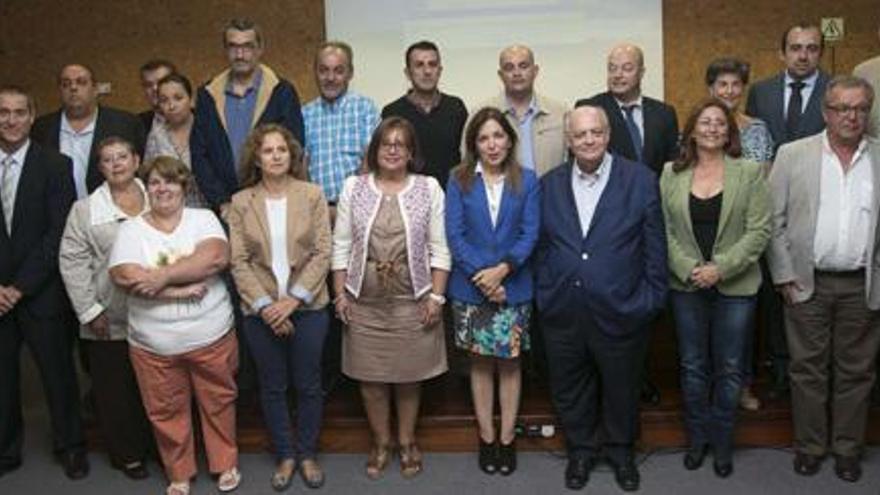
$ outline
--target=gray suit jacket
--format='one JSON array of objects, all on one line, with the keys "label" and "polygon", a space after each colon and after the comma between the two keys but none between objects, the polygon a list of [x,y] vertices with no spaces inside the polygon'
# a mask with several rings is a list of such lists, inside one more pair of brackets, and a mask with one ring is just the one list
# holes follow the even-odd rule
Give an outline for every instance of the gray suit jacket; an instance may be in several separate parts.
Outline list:
[{"label": "gray suit jacket", "polygon": [[[776,147],[791,141],[786,139],[784,105],[784,72],[772,77],[755,83],[748,94],[746,114],[763,119],[767,124]],[[822,131],[826,127],[821,112],[821,103],[829,77],[820,70],[817,80],[801,119],[796,135],[796,139],[807,137]]]},{"label": "gray suit jacket", "polygon": [[[813,242],[816,228],[820,187],[820,171],[822,147],[824,132],[781,146],[771,170],[769,181],[773,203],[771,240],[767,255],[771,274],[774,284],[798,281],[802,289],[795,294],[795,302],[804,302],[812,296],[814,289],[814,255]],[[866,290],[868,307],[873,310],[880,309],[880,254],[876,240],[876,227],[880,205],[880,142],[869,137],[866,151],[870,157],[873,173],[872,221],[868,239],[868,257],[866,265]]]}]

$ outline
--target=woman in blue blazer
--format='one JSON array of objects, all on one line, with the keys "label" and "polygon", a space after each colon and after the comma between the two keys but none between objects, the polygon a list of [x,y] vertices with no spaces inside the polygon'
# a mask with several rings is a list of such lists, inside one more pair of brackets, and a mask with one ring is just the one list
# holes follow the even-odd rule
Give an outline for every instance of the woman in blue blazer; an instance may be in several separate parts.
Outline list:
[{"label": "woman in blue blazer", "polygon": [[[447,291],[452,301],[453,323],[456,345],[470,354],[472,396],[479,427],[479,466],[485,473],[510,475],[516,468],[515,442],[515,425],[521,389],[520,354],[529,348],[529,327],[533,297],[532,272],[528,261],[537,240],[539,227],[539,188],[536,173],[521,167],[516,158],[517,135],[503,114],[496,108],[486,107],[476,113],[468,125],[465,138],[466,154],[464,162],[453,171],[447,187],[446,206],[446,227],[448,243],[453,256],[453,266]],[[499,378],[499,400],[501,408],[501,428],[497,436],[493,425],[494,375],[497,367]]]}]

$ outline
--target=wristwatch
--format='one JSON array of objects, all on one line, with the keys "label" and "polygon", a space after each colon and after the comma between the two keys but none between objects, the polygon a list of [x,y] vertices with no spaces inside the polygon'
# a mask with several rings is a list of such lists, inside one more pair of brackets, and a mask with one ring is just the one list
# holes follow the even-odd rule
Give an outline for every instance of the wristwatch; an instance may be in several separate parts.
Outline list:
[{"label": "wristwatch", "polygon": [[431,292],[430,294],[429,292],[429,298],[440,305],[445,305],[446,301],[447,301],[445,297],[445,296]]}]

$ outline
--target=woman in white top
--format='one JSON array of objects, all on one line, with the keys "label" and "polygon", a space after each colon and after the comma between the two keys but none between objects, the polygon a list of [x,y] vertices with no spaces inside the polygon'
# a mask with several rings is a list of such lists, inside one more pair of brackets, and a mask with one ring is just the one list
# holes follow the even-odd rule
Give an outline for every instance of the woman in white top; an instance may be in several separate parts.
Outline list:
[{"label": "woman in white top", "polygon": [[[159,108],[163,118],[155,125],[151,129],[147,139],[144,155],[144,162],[148,163],[158,156],[168,156],[176,158],[184,163],[191,171],[191,158],[189,144],[193,121],[193,108],[194,104],[192,87],[190,82],[184,75],[173,73],[162,78],[157,84],[157,93]],[[194,179],[191,179],[186,196],[186,207],[206,207],[207,204]]]},{"label": "woman in white top", "polygon": [[127,296],[110,282],[107,267],[111,250],[122,221],[138,216],[147,209],[147,198],[143,183],[135,176],[141,162],[131,143],[119,137],[108,137],[98,144],[99,167],[106,181],[90,195],[76,202],[70,211],[60,246],[59,266],[69,297],[81,326],[80,335],[88,356],[100,432],[113,466],[132,479],[143,479],[149,475],[144,462],[152,439],[129,357],[127,338]]},{"label": "woman in white top", "polygon": [[[277,460],[277,468],[271,480],[273,489],[282,490],[288,488],[297,464],[307,487],[319,488],[325,477],[316,459],[323,408],[323,392],[321,382],[323,345],[328,332],[329,316],[326,309],[329,299],[326,280],[329,269],[331,238],[327,203],[320,187],[305,181],[305,168],[302,161],[302,148],[287,129],[277,124],[267,124],[254,129],[245,144],[242,159],[245,188],[233,196],[227,217],[230,229],[232,271],[245,315],[243,333],[257,368],[264,421],[270,433]],[[289,386],[295,386],[297,407],[296,442],[292,442],[287,392]]]},{"label": "woman in white top", "polygon": [[218,489],[224,492],[236,489],[242,478],[238,470],[235,428],[235,402],[237,391],[234,376],[238,366],[237,340],[233,331],[233,315],[229,295],[219,273],[228,265],[229,251],[225,233],[216,217],[209,210],[184,208],[184,198],[191,175],[186,165],[172,157],[159,157],[145,166],[150,211],[122,224],[110,257],[110,276],[114,283],[129,293],[128,313],[130,354],[148,417],[152,423],[162,461],[169,479],[167,495],[188,495],[189,481],[197,472],[190,408],[193,393],[198,405],[209,470],[219,474]]}]

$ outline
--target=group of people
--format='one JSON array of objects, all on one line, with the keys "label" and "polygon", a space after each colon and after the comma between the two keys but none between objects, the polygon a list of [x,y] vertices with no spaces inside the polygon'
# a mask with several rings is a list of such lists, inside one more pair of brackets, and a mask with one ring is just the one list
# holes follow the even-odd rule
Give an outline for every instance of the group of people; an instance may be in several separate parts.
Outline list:
[{"label": "group of people", "polygon": [[[457,350],[469,357],[472,401],[478,426],[478,467],[487,474],[511,475],[517,468],[515,428],[520,400],[522,358],[538,335],[543,339],[552,398],[567,442],[566,487],[581,489],[598,459],[608,461],[622,490],[640,488],[634,450],[651,326],[668,304],[675,321],[688,443],[683,463],[689,471],[700,468],[710,451],[717,476],[732,475],[736,409],[760,407],[751,389],[756,304],[785,315],[785,325],[766,326],[780,390],[791,380],[796,473],[811,476],[832,453],[838,478],[858,481],[879,335],[876,229],[880,204],[880,146],[867,134],[875,90],[862,76],[827,77],[818,67],[824,43],[816,25],[793,25],[781,38],[782,74],[754,85],[742,109],[750,66],[734,58],[715,59],[706,69],[707,96],[688,115],[681,134],[674,108],[640,93],[645,61],[639,47],[621,43],[607,55],[607,91],[578,102],[573,110],[534,91],[539,68],[528,46],[510,45],[498,56],[502,93],[469,113],[460,99],[437,89],[443,66],[435,43],[416,42],[405,52],[405,73],[413,88],[379,112],[371,100],[348,89],[353,73],[352,47],[334,40],[320,44],[313,64],[320,96],[302,107],[294,86],[260,61],[264,44],[258,25],[236,18],[222,32],[229,68],[196,90],[170,61],[153,61],[140,68],[144,91],[153,108],[137,116],[97,104],[96,74],[86,65],[68,64],[58,74],[63,108],[37,119],[33,97],[18,86],[0,86],[0,367],[0,476],[21,466],[22,432],[18,356],[22,341],[34,352],[49,402],[55,450],[69,478],[83,478],[89,471],[72,349],[76,322],[101,435],[113,465],[135,480],[149,476],[145,461],[155,447],[169,481],[167,495],[187,495],[197,468],[191,406],[196,403],[208,465],[223,493],[241,483],[236,442],[236,375],[242,358],[250,357],[257,377],[262,412],[277,462],[270,486],[285,491],[298,471],[307,487],[320,488],[326,478],[317,458],[323,412],[322,355],[335,321],[342,323],[341,372],[357,381],[373,438],[364,473],[379,479],[397,453],[402,476],[414,477],[424,469],[416,435],[422,382],[448,371],[445,321]],[[292,425],[287,395],[295,390],[296,414]],[[876,81],[878,63],[859,68]],[[501,424],[494,422],[496,386]]]}]

